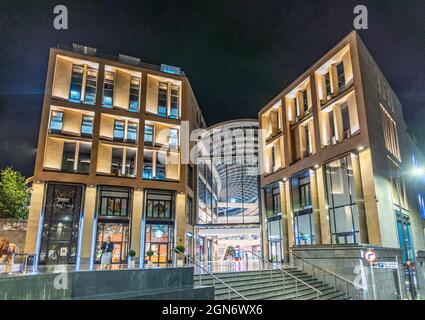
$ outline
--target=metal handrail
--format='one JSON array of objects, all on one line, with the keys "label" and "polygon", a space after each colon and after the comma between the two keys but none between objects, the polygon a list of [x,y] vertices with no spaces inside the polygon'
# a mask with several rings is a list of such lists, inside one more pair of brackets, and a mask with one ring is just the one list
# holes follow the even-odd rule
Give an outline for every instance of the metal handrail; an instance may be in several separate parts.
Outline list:
[{"label": "metal handrail", "polygon": [[[209,275],[215,280],[216,280],[222,284],[229,289],[229,293],[228,296],[230,301],[230,290],[237,294],[240,297],[245,300],[249,300],[248,299],[236,290],[217,277],[212,273],[203,267],[195,261],[189,256],[185,255],[186,254],[179,252],[181,251],[176,251],[177,253],[182,255],[183,256],[189,261],[205,272]],[[202,274],[199,274],[199,284],[202,285],[202,279],[201,281]],[[215,286],[215,281],[213,281],[213,285]]]},{"label": "metal handrail", "polygon": [[[334,284],[335,290],[337,290],[336,281],[336,279],[338,279],[345,283],[345,293],[348,298],[348,290],[347,286],[350,286],[357,290],[364,291],[367,293],[367,289],[364,287],[351,281],[351,280],[347,279],[342,276],[335,273],[329,270],[315,264],[306,260],[305,258],[298,255],[292,252],[291,251],[291,256],[300,259],[302,263],[302,264],[301,268],[304,273],[304,263],[306,263],[312,266],[312,276],[314,276],[314,268],[316,268],[322,272],[322,278],[322,282],[324,282],[324,276],[323,274],[326,273],[334,277]],[[358,295],[359,299],[362,295]],[[291,262],[294,261],[292,257]]]},{"label": "metal handrail", "polygon": [[[298,298],[298,290],[297,281],[301,282],[304,285],[316,292],[317,298],[319,298],[319,294],[320,295],[324,294],[319,290],[310,285],[297,277],[288,272],[281,268],[277,266],[272,262],[268,261],[254,253],[246,250],[244,251],[250,253],[258,258],[262,261],[281,271],[282,273],[287,275],[296,280],[295,285],[296,283],[296,294]],[[269,269],[272,270],[272,269],[273,268]]]}]

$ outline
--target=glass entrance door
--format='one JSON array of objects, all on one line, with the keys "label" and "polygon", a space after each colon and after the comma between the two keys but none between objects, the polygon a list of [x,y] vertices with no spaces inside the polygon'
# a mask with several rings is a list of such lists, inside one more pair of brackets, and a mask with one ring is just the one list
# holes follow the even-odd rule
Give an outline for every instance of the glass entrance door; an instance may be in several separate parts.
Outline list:
[{"label": "glass entrance door", "polygon": [[270,243],[270,248],[269,258],[271,262],[281,262],[283,261],[282,257],[282,253],[281,242],[279,241],[273,241],[271,242]]}]

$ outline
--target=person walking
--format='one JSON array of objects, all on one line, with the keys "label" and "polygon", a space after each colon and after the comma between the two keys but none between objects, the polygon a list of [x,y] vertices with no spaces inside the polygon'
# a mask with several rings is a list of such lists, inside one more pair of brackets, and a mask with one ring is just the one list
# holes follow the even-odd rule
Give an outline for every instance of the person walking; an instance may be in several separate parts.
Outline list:
[{"label": "person walking", "polygon": [[109,235],[107,238],[107,241],[102,244],[102,249],[101,247],[102,252],[101,263],[101,268],[104,269],[102,268],[110,269],[111,265],[112,255],[114,249],[114,245],[111,241],[111,237]]}]

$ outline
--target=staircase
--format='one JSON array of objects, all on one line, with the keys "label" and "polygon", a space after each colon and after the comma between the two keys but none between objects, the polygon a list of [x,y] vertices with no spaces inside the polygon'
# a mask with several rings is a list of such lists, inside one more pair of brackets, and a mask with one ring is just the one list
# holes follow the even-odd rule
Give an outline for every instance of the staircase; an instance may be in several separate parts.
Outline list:
[{"label": "staircase", "polygon": [[[215,276],[249,300],[292,300],[296,299],[303,300],[347,300],[352,299],[344,293],[335,289],[335,288],[322,282],[308,274],[303,272],[296,268],[286,267],[283,270],[302,281],[299,281],[287,274],[285,274],[280,270],[270,270],[224,273],[214,273]],[[231,290],[222,283],[215,281],[211,275],[206,274],[201,277],[201,286],[215,286],[215,300],[242,300],[242,297],[235,292]],[[199,275],[195,275],[195,283],[199,283]],[[310,287],[313,287],[321,292],[318,298],[316,291]]]}]

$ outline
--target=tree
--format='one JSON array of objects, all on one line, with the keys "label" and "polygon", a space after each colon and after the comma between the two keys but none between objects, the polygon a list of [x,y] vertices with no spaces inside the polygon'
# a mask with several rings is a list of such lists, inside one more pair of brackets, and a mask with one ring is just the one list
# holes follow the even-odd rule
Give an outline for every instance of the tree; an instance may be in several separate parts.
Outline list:
[{"label": "tree", "polygon": [[25,184],[25,178],[20,172],[16,171],[9,167],[8,167],[0,172],[0,218],[12,218],[27,219],[28,215],[28,208],[30,196]]}]

